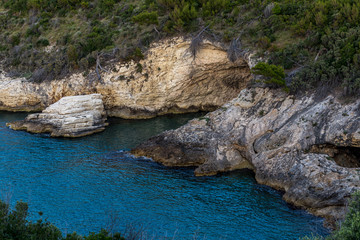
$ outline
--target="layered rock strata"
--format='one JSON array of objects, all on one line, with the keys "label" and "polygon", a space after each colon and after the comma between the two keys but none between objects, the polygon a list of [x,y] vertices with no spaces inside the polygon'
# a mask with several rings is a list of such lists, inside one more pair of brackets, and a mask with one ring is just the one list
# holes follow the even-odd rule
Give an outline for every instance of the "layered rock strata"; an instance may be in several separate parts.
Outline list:
[{"label": "layered rock strata", "polygon": [[177,113],[192,112],[201,110],[206,111],[214,110],[236,96],[245,87],[251,76],[247,63],[244,59],[240,59],[233,63],[227,59],[227,51],[215,43],[206,41],[201,45],[195,59],[189,51],[190,41],[178,38],[153,44],[142,61],[118,64],[101,73],[101,81],[97,77],[92,82],[89,77],[85,77],[81,74],[75,74],[65,79],[39,83],[30,82],[25,79],[10,79],[0,74],[0,110],[15,111],[39,111],[65,96],[80,95],[94,93],[102,94],[105,108],[109,116],[128,118],[148,118],[169,113]]},{"label": "layered rock strata", "polygon": [[49,106],[41,113],[30,114],[22,121],[18,121],[6,124],[11,128],[15,130],[24,130],[33,133],[50,133],[52,137],[80,137],[103,131],[107,125],[106,120],[106,113],[104,108],[101,94],[90,94],[92,95],[87,95],[63,97],[57,102]]},{"label": "layered rock strata", "polygon": [[199,176],[206,175],[211,175],[221,172],[244,168],[253,169],[259,183],[268,185],[285,192],[284,199],[288,202],[307,209],[315,215],[325,217],[332,223],[338,219],[343,218],[348,200],[352,193],[360,189],[360,99],[350,104],[341,104],[335,97],[330,96],[322,100],[315,100],[314,96],[297,99],[278,90],[272,90],[260,88],[242,90],[238,97],[202,118],[193,120],[178,129],[165,132],[148,140],[132,151],[133,155],[150,157],[156,161],[168,166],[196,166],[195,174]]}]

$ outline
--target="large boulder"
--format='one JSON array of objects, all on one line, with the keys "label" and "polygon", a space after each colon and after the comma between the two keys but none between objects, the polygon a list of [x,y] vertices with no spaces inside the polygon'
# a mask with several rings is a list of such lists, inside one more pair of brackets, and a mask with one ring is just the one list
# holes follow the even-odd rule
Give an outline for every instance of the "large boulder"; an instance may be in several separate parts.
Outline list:
[{"label": "large boulder", "polygon": [[59,101],[49,106],[41,113],[37,113],[28,115],[25,120],[8,123],[7,124],[11,129],[18,130],[24,130],[33,133],[50,133],[52,137],[80,137],[103,131],[107,125],[106,120],[106,114],[103,103],[101,94],[92,94],[90,95],[70,96],[61,98]]},{"label": "large boulder", "polygon": [[320,100],[313,95],[296,98],[281,91],[261,88],[255,88],[242,90],[240,95],[219,109],[199,119],[194,119],[186,125],[175,130],[167,131],[146,141],[131,152],[136,155],[151,157],[156,161],[168,166],[196,166],[195,174],[199,176],[206,175],[211,175],[221,172],[244,168],[253,169],[257,180],[260,184],[265,184],[285,192],[284,199],[288,202],[307,209],[316,215],[325,217],[333,223],[344,216],[347,202],[352,193],[360,189],[360,100],[345,104],[333,96]]}]

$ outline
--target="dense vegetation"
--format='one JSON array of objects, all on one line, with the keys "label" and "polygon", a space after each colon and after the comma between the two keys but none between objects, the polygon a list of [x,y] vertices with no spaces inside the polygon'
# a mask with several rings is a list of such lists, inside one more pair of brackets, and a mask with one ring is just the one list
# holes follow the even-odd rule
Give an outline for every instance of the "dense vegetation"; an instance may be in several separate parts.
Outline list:
[{"label": "dense vegetation", "polygon": [[341,224],[341,228],[333,233],[333,235],[329,238],[335,240],[337,239],[350,240],[360,239],[360,193],[353,194],[353,198],[349,205],[349,210],[346,216],[345,221]]},{"label": "dense vegetation", "polygon": [[250,70],[256,75],[261,75],[264,83],[272,87],[283,87],[284,90],[287,91],[289,90],[287,86],[286,87],[285,74],[284,70],[282,67],[271,64],[263,63],[264,62],[259,62]]},{"label": "dense vegetation", "polygon": [[205,37],[230,44],[239,41],[238,47],[256,49],[259,55],[267,58],[269,63],[281,66],[290,74],[287,84],[291,91],[296,92],[319,88],[323,91],[341,86],[343,93],[359,95],[360,89],[360,2],[356,0],[185,0],[28,0],[0,0],[0,54],[6,67],[12,70],[12,75],[23,75],[37,81],[59,77],[73,71],[85,70],[94,65],[99,52],[105,52],[108,59],[124,60],[141,59],[143,53],[152,41],[175,35],[195,35],[202,30]]}]

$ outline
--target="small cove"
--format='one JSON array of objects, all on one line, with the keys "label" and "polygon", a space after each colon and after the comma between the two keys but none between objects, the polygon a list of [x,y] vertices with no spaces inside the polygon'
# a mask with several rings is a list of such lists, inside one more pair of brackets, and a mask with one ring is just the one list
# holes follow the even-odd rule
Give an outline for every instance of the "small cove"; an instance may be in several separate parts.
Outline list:
[{"label": "small cove", "polygon": [[297,239],[301,236],[315,234],[325,235],[329,232],[322,225],[322,219],[314,217],[302,210],[294,209],[283,201],[281,193],[270,188],[256,183],[252,172],[245,170],[228,173],[212,177],[194,177],[191,168],[166,168],[145,158],[134,158],[125,152],[150,137],[168,129],[172,129],[186,123],[190,119],[202,114],[169,115],[147,120],[132,120],[110,119],[110,126],[102,133],[78,139],[51,138],[46,135],[38,135],[13,131],[6,127],[4,123],[24,118],[27,114],[0,112],[0,191],[2,199],[9,199],[12,205],[19,200],[28,201],[32,219],[38,219],[38,212],[43,212],[43,216],[66,233],[76,231],[82,235],[105,228],[111,228],[117,231],[123,231],[127,224],[145,229],[150,238],[155,235],[155,239],[166,236],[177,239],[192,239],[195,234],[205,239]]}]

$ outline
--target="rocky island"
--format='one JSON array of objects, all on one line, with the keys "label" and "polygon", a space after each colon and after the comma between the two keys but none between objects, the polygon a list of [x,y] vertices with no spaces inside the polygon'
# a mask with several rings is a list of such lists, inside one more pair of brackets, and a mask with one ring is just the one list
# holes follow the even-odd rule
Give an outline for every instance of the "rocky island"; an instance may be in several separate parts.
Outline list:
[{"label": "rocky island", "polygon": [[106,113],[103,106],[102,97],[100,94],[92,94],[90,95],[85,95],[64,97],[41,112],[28,115],[24,120],[7,123],[7,126],[14,130],[24,130],[33,133],[49,133],[53,137],[80,137],[103,131],[107,125],[106,120]]}]

